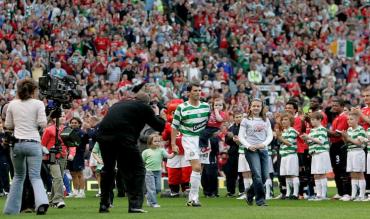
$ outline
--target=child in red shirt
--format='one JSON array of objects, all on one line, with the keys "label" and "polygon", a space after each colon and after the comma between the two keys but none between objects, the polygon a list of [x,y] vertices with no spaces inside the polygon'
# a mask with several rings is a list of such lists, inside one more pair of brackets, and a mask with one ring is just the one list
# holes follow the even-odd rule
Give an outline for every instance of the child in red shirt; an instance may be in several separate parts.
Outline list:
[{"label": "child in red shirt", "polygon": [[207,124],[206,127],[202,133],[200,137],[200,142],[199,146],[202,148],[207,148],[209,139],[217,132],[219,131],[222,124],[225,120],[226,118],[226,114],[224,110],[224,102],[222,98],[215,98],[212,105],[212,111]]}]

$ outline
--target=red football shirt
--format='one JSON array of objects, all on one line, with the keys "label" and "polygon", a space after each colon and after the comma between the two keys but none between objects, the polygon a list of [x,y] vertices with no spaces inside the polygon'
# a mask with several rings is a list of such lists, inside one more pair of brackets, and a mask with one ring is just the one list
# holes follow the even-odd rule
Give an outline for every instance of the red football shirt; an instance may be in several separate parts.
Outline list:
[{"label": "red football shirt", "polygon": [[[370,127],[370,124],[361,119],[360,118],[359,124],[366,130]],[[366,116],[370,116],[370,109],[369,107],[365,107],[363,108],[362,109],[362,114]]]},{"label": "red football shirt", "polygon": [[[346,131],[348,128],[348,116],[344,113],[342,113],[336,117],[335,118],[332,123],[331,131],[335,132],[337,130],[342,131]],[[342,138],[340,137],[330,137],[330,142],[332,143],[336,143],[342,141]]]}]

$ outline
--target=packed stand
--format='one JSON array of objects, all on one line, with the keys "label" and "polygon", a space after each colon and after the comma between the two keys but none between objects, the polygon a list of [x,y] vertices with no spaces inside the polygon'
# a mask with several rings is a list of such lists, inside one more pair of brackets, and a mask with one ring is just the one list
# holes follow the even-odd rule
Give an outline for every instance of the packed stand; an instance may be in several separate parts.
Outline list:
[{"label": "packed stand", "polygon": [[[1,105],[15,98],[17,80],[30,77],[37,81],[41,76],[49,74],[53,77],[62,78],[66,75],[75,76],[83,98],[72,101],[71,108],[63,110],[64,124],[75,122],[86,140],[73,156],[67,156],[75,190],[69,196],[84,197],[84,181],[82,171],[95,146],[93,129],[112,105],[127,95],[133,86],[146,82],[142,90],[151,95],[151,102],[163,109],[173,99],[187,99],[186,85],[191,81],[201,80],[202,98],[206,101],[220,100],[222,106],[222,123],[212,128],[207,138],[214,134],[212,130],[216,130],[216,147],[213,151],[212,170],[217,169],[217,174],[203,176],[203,182],[212,186],[203,185],[206,196],[214,197],[218,196],[217,186],[213,186],[218,175],[226,176],[229,197],[235,196],[235,179],[240,178],[240,192],[248,188],[252,181],[249,166],[236,144],[238,133],[232,126],[241,122],[239,116],[248,111],[250,99],[258,98],[263,100],[273,125],[291,118],[279,113],[285,112],[288,101],[292,101],[300,107],[293,113],[302,114],[321,109],[327,113],[325,128],[330,128],[337,112],[333,112],[334,96],[345,100],[347,109],[368,103],[361,98],[361,90],[370,84],[370,51],[369,47],[370,25],[370,4],[369,0],[351,1],[323,1],[299,1],[291,0],[279,1],[231,0],[227,2],[216,0],[189,1],[185,0],[107,1],[76,0],[72,1],[30,1],[2,0],[0,4],[0,32],[1,78],[0,83]],[[282,126],[288,133],[276,131],[271,152],[274,158],[279,148],[277,142],[286,135],[294,136],[293,126],[286,121]],[[282,182],[293,186],[288,192],[297,197],[303,194],[303,188],[297,189],[297,173],[288,172]],[[309,183],[325,184],[325,178],[321,172],[313,179],[304,179]],[[98,172],[101,164],[98,157],[89,164]],[[9,190],[6,180],[2,180],[0,194]],[[244,164],[238,167],[240,175],[230,170],[235,168],[235,162]],[[171,188],[170,196],[177,195],[180,190]],[[319,106],[314,108],[312,103],[319,96]],[[361,180],[365,177],[357,174],[354,179]],[[6,152],[0,151],[0,158],[5,157]],[[51,193],[52,185],[46,186]],[[320,191],[325,194],[324,185]],[[55,201],[56,206],[63,201]],[[0,168],[10,169],[8,165]],[[152,205],[158,205],[155,199]]]}]

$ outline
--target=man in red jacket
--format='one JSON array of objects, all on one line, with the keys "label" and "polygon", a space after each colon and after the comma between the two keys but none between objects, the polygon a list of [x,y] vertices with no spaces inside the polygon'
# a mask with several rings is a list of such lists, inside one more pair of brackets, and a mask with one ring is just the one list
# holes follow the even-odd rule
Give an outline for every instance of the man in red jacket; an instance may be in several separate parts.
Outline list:
[{"label": "man in red jacket", "polygon": [[[72,160],[75,154],[75,148],[70,148],[71,150],[64,145],[60,136],[60,132],[64,129],[63,125],[59,125],[59,132],[58,136],[60,144],[61,149],[55,147],[56,143],[56,119],[51,119],[49,126],[45,129],[41,140],[41,144],[48,149],[50,153],[44,159],[49,160],[49,164],[50,174],[52,178],[52,192],[50,200],[52,206],[59,208],[64,208],[65,206],[64,200],[63,181],[63,175],[64,169],[66,165],[66,158]],[[57,152],[56,154],[53,154],[53,150]]]},{"label": "man in red jacket", "polygon": [[308,146],[305,142],[300,136],[303,134],[307,133],[307,128],[308,124],[305,120],[304,115],[301,115],[298,113],[299,107],[296,101],[288,101],[286,104],[285,108],[286,112],[291,113],[294,117],[294,123],[293,127],[299,134],[297,137],[297,152],[299,160],[299,166],[300,188],[299,193],[302,198],[303,192],[303,188],[307,186],[308,186],[309,181],[310,171],[309,167],[310,163],[308,152]]},{"label": "man in red jacket", "polygon": [[348,122],[347,124],[348,116],[343,112],[345,103],[341,98],[334,98],[332,102],[331,108],[331,112],[337,114],[332,123],[332,126],[330,130],[328,130],[328,135],[330,138],[331,147],[330,148],[330,157],[333,170],[335,176],[335,180],[337,188],[337,194],[333,197],[336,199],[344,198],[348,199],[351,191],[351,185],[348,174],[346,171],[347,149],[341,135],[341,131],[346,131],[348,128]]}]

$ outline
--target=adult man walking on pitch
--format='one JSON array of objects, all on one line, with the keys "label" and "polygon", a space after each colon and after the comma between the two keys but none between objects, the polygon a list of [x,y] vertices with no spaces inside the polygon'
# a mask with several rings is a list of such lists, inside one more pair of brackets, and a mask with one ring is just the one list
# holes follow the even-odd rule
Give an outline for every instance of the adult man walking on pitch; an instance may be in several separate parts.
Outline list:
[{"label": "adult man walking on pitch", "polygon": [[191,186],[187,206],[200,207],[201,205],[199,201],[199,190],[201,179],[201,169],[199,141],[199,137],[206,125],[210,114],[210,106],[206,103],[200,101],[201,88],[199,82],[192,82],[187,89],[189,97],[189,100],[179,105],[175,111],[172,124],[171,145],[173,151],[178,151],[178,147],[176,145],[176,137],[179,132],[183,134],[182,143],[185,155],[185,159],[190,161],[192,167],[192,171],[190,181]]}]

